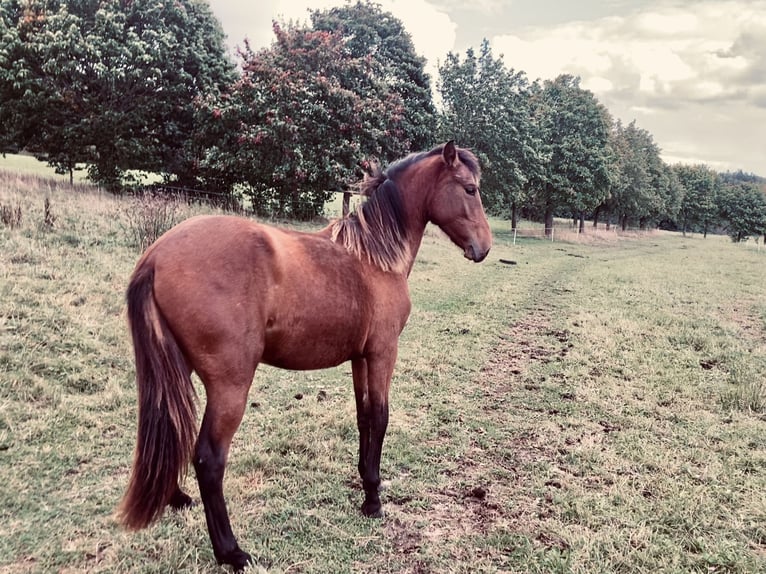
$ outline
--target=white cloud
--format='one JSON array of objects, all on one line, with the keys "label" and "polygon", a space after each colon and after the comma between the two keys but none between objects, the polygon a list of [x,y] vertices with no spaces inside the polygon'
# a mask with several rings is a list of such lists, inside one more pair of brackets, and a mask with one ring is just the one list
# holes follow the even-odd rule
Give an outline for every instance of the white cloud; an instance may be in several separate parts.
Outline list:
[{"label": "white cloud", "polygon": [[[752,137],[753,146],[748,149],[734,144],[750,138],[754,126],[763,124],[766,113],[764,98],[766,91],[766,1],[760,0],[702,1],[691,8],[681,9],[658,1],[645,3],[640,11],[621,16],[542,27],[530,27],[510,35],[496,36],[492,42],[494,52],[504,54],[506,63],[517,70],[524,70],[530,78],[550,79],[562,73],[579,75],[585,88],[590,89],[617,116],[628,122],[638,114],[660,145],[668,148],[667,159],[707,157],[709,162],[766,174],[766,139]],[[686,141],[688,145],[678,146],[676,141]]]},{"label": "white cloud", "polygon": [[582,87],[595,93],[603,93],[608,92],[614,89],[614,85],[612,81],[606,78],[597,76],[592,76],[585,80],[581,84]]},{"label": "white cloud", "polygon": [[700,21],[697,15],[688,9],[683,11],[676,9],[671,9],[665,12],[648,12],[640,14],[635,18],[636,29],[640,32],[654,36],[661,35],[674,37],[680,34],[694,32],[700,27]]},{"label": "white cloud", "polygon": [[416,52],[428,60],[428,72],[434,80],[438,74],[437,63],[443,60],[449,51],[454,49],[456,36],[457,24],[453,22],[447,12],[436,7],[424,0],[381,0],[380,4],[384,10],[388,11],[401,20],[405,28],[411,35]]}]

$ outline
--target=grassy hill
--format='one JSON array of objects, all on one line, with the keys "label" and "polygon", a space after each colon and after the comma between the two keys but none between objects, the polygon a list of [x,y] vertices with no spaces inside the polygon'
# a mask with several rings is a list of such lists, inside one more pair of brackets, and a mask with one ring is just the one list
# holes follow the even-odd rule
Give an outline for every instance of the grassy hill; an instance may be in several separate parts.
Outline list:
[{"label": "grassy hill", "polygon": [[[250,393],[250,408],[234,441],[225,486],[235,534],[269,572],[766,572],[766,292],[763,288],[766,253],[719,238],[682,237],[663,233],[567,242],[517,238],[515,246],[507,222],[492,221],[496,244],[484,264],[472,265],[437,231],[428,232],[410,280],[414,311],[402,337],[392,388],[392,415],[383,455],[385,519],[368,521],[357,512],[363,498],[356,471],[357,438],[350,366],[304,374],[260,367]],[[21,210],[20,226],[0,228],[0,572],[217,572],[201,508],[166,515],[156,526],[136,534],[120,530],[111,516],[126,484],[135,438],[136,397],[131,349],[125,322],[124,291],[138,254],[136,234],[141,205],[90,190],[5,172],[0,174],[0,205]],[[173,205],[169,217],[180,220],[198,209]],[[192,470],[186,486],[196,495]]]}]

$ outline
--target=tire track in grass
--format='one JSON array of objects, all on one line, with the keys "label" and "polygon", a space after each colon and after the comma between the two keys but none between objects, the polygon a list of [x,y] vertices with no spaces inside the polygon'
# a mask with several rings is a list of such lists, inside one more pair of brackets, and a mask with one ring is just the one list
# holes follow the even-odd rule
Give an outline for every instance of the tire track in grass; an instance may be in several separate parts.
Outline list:
[{"label": "tire track in grass", "polygon": [[[552,421],[540,425],[541,419],[550,418],[549,393],[543,386],[561,386],[541,371],[556,372],[556,367],[572,346],[569,331],[556,326],[555,314],[567,305],[564,300],[573,291],[566,286],[566,269],[572,270],[573,260],[561,257],[554,266],[543,269],[525,301],[516,301],[516,312],[522,315],[502,333],[468,394],[464,424],[471,436],[466,445],[442,471],[443,482],[425,496],[426,511],[409,500],[389,500],[384,528],[386,537],[397,551],[408,556],[406,572],[434,571],[453,561],[473,563],[479,571],[507,568],[512,545],[536,545],[544,549],[567,550],[568,543],[553,530],[540,526],[551,514],[552,497],[523,492],[529,465],[535,466],[545,459],[554,465],[560,456],[554,443],[547,441],[545,427],[555,432]],[[573,395],[564,391],[556,400],[572,400]],[[542,487],[547,490],[556,488],[556,481]],[[544,375],[548,384],[538,380]]]}]

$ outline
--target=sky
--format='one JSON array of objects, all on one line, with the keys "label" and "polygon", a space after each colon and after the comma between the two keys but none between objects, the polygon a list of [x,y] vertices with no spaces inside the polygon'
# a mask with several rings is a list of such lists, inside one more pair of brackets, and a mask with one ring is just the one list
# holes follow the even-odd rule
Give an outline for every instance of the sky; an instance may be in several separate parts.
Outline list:
[{"label": "sky", "polygon": [[[529,79],[552,79],[563,72],[581,77],[581,86],[592,91],[617,120],[632,122],[651,133],[666,163],[703,163],[718,171],[744,171],[766,176],[766,0],[469,0],[379,0],[380,6],[400,19],[412,37],[416,51],[427,59],[432,82],[437,78],[437,67],[450,51],[462,54],[470,47],[477,49],[484,38],[489,41],[495,56],[502,55],[507,67],[525,73]],[[344,0],[209,0],[213,13],[218,17],[232,49],[247,38],[253,48],[268,46],[273,39],[271,20],[307,21],[309,8],[322,9],[343,4]]]}]

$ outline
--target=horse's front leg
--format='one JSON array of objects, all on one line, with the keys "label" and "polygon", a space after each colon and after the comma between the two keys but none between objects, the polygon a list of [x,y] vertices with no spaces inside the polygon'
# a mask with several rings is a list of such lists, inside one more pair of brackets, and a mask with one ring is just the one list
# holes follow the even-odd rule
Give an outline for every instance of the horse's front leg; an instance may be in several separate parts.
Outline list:
[{"label": "horse's front leg", "polygon": [[352,365],[357,412],[357,418],[360,440],[358,469],[365,493],[365,499],[361,509],[364,515],[372,517],[382,517],[383,513],[379,496],[380,484],[380,464],[383,442],[387,428],[389,411],[388,398],[391,377],[396,359],[395,347],[391,352],[353,360]]}]

